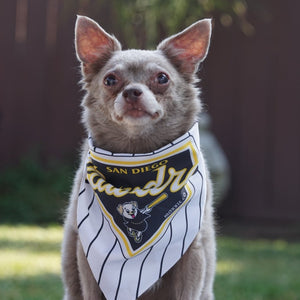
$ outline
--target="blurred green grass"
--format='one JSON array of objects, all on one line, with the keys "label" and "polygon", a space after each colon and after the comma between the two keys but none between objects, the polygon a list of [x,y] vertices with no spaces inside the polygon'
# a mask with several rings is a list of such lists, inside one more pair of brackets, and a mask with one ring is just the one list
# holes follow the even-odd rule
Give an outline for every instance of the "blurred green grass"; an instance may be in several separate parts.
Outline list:
[{"label": "blurred green grass", "polygon": [[0,225],[0,299],[7,300],[53,300],[62,298],[62,286],[60,278],[60,247],[62,236],[62,228],[59,226],[49,226],[45,227],[31,226],[22,226]]},{"label": "blurred green grass", "polygon": [[283,240],[275,240],[273,241],[260,239],[258,240],[247,240],[228,237],[220,237],[218,241],[219,255],[216,282],[215,286],[216,292],[216,299],[225,299],[238,300],[242,299],[257,300],[293,300],[300,299],[300,278],[299,274],[300,266],[300,243],[289,243]]},{"label": "blurred green grass", "polygon": [[[227,237],[218,237],[218,264],[215,288],[216,299],[229,300],[291,300],[300,299],[300,243],[291,243],[281,240],[270,241],[266,240],[250,240]],[[54,300],[62,298],[62,286],[60,278],[60,246],[62,235],[62,226],[48,226],[44,227],[23,225],[16,226],[8,225],[0,225],[0,299],[11,300],[36,300],[45,299]]]}]

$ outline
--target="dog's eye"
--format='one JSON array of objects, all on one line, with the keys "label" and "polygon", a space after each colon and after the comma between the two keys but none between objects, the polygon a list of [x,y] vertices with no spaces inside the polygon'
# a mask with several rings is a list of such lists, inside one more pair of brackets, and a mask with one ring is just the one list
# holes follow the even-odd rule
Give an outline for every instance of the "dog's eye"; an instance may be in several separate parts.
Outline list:
[{"label": "dog's eye", "polygon": [[165,73],[162,73],[158,74],[157,78],[157,82],[160,84],[164,84],[168,83],[169,79],[167,75]]},{"label": "dog's eye", "polygon": [[118,81],[115,75],[109,74],[111,75],[106,76],[104,79],[104,84],[107,86],[112,86],[116,85]]}]

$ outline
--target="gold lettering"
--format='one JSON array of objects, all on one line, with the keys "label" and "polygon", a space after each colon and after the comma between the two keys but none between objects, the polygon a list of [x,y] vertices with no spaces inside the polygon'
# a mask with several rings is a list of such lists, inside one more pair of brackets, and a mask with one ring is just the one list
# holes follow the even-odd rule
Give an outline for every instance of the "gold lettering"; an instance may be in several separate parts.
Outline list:
[{"label": "gold lettering", "polygon": [[161,166],[166,165],[168,162],[168,160],[163,160],[157,163],[151,164],[153,165],[148,165],[143,167],[137,168],[132,168],[131,171],[132,174],[136,174],[152,171],[156,171],[156,169],[157,169]]},{"label": "gold lettering", "polygon": [[174,193],[178,191],[182,188],[183,188],[186,183],[188,179],[188,176],[186,176],[182,181],[182,179],[185,174],[187,170],[186,168],[185,168],[181,170],[177,171],[173,168],[170,168],[169,171],[170,176],[174,177],[174,179],[171,186],[170,187],[170,191]]},{"label": "gold lettering", "polygon": [[126,169],[120,168],[120,174],[128,174],[128,170]]},{"label": "gold lettering", "polygon": [[[158,163],[143,167],[139,168],[135,168],[131,169],[133,174],[143,173],[152,169],[153,171],[157,172],[155,180],[151,180],[145,184],[142,188],[138,186],[131,188],[130,187],[124,188],[117,188],[112,185],[105,180],[105,176],[100,172],[92,165],[88,165],[87,170],[87,177],[93,189],[116,197],[122,197],[130,193],[135,195],[138,197],[143,197],[147,195],[156,196],[160,194],[169,186],[170,191],[174,193],[180,190],[186,183],[190,175],[194,172],[197,167],[196,163],[189,171],[185,168],[181,170],[177,171],[172,167],[167,169],[166,163],[169,161],[165,160]],[[127,168],[115,168],[107,167],[107,172],[114,172],[127,174]],[[167,172],[169,176],[166,181],[166,176]]]},{"label": "gold lettering", "polygon": [[111,172],[109,173],[113,172],[113,171],[110,166],[107,166],[106,168],[107,172]]},{"label": "gold lettering", "polygon": [[132,170],[132,174],[138,174],[140,171],[141,170],[137,168],[133,168]]},{"label": "gold lettering", "polygon": [[110,173],[124,174],[128,174],[128,170],[125,168],[117,168],[115,167],[113,168],[109,166],[106,166],[106,171]]}]

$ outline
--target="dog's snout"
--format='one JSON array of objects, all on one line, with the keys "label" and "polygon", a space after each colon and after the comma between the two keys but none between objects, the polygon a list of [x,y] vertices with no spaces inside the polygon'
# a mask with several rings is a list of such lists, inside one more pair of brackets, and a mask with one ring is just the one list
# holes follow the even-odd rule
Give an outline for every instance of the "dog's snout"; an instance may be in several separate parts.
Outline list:
[{"label": "dog's snout", "polygon": [[125,89],[123,92],[123,96],[127,102],[137,102],[142,94],[143,93],[140,89],[136,88],[128,88],[130,89]]}]

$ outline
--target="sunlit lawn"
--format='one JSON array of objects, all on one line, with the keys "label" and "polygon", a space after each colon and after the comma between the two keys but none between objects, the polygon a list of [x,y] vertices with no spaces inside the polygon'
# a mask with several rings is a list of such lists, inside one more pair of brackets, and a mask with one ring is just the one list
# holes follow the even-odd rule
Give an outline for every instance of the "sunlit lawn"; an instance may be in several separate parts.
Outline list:
[{"label": "sunlit lawn", "polygon": [[[288,243],[284,241],[270,241],[264,240],[250,241],[226,237],[220,237],[218,241],[218,253],[219,257],[215,287],[216,299],[225,300],[258,300],[262,299],[277,300],[289,300],[300,299],[300,243]],[[2,225],[0,229],[0,299],[7,300],[48,300],[62,299],[62,287],[60,279],[60,246],[62,235],[62,229],[58,226],[41,227],[33,226],[18,226],[14,227]]]},{"label": "sunlit lawn", "polygon": [[300,278],[299,274],[300,266],[300,243],[288,243],[282,240],[272,241],[262,240],[250,241],[225,237],[227,238],[219,238],[219,257],[216,282],[215,286],[217,299],[244,300],[244,299],[255,300],[293,300],[300,299]]},{"label": "sunlit lawn", "polygon": [[7,226],[0,226],[0,299],[5,300],[50,300],[61,299],[62,291],[62,287],[60,277],[60,245],[62,237],[62,231],[60,226],[52,226],[43,228],[35,226],[19,226],[15,227]]}]

